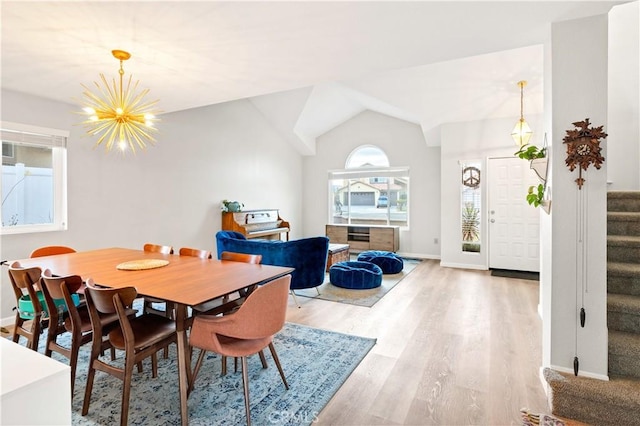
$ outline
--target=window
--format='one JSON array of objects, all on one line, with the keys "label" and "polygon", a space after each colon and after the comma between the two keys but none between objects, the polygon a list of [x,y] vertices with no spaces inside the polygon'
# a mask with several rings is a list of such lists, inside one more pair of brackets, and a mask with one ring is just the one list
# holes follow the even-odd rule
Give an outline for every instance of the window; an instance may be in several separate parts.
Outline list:
[{"label": "window", "polygon": [[460,163],[461,169],[461,221],[462,251],[476,253],[480,252],[481,246],[480,222],[481,218],[481,165],[480,161],[468,161]]},{"label": "window", "polygon": [[9,234],[67,229],[66,188],[66,142],[69,132],[13,123],[0,122],[0,134],[2,141],[2,202],[1,206],[2,220],[2,234]]},{"label": "window", "polygon": [[380,148],[367,145],[356,149],[350,155],[346,162],[346,170],[329,171],[329,224],[355,224],[408,226],[409,176],[409,169],[405,167],[390,167],[387,156]]}]

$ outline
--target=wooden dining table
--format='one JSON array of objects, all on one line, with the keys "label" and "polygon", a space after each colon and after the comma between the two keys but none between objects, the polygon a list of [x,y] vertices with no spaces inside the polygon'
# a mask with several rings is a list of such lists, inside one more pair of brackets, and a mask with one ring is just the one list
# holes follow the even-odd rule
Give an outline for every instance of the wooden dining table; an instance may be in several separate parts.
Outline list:
[{"label": "wooden dining table", "polygon": [[[209,259],[201,259],[196,257],[162,254],[124,248],[107,248],[96,250],[16,260],[24,267],[39,267],[43,270],[48,269],[57,276],[79,275],[85,280],[90,278],[98,285],[111,288],[135,287],[139,295],[152,297],[175,303],[176,309],[176,323],[181,421],[182,425],[188,425],[188,385],[190,373],[190,354],[187,335],[188,307],[202,304],[231,294],[237,291],[265,283],[291,273],[293,268]],[[162,259],[169,262],[165,266],[141,270],[123,270],[116,268],[124,262],[144,261],[148,259]]]}]

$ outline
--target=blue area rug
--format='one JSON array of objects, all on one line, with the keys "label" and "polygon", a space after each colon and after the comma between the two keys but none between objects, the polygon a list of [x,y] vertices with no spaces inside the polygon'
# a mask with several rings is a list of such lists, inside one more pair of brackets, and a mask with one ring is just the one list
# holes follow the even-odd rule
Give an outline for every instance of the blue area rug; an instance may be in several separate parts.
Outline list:
[{"label": "blue area rug", "polygon": [[[269,351],[265,351],[268,368],[263,370],[258,355],[248,358],[252,424],[258,425],[310,425],[316,420],[319,413],[374,345],[376,340],[327,331],[291,323],[287,323],[281,332],[275,336],[274,343],[290,388],[285,389]],[[233,359],[228,360],[228,374],[221,377],[221,360],[218,355],[208,352],[188,401],[190,425],[246,425],[241,372],[233,373]],[[130,402],[129,425],[180,425],[176,346],[171,345],[168,359],[164,359],[160,351],[158,378],[151,378],[151,359],[145,360],[143,372],[134,371]],[[122,381],[97,371],[88,416],[81,416],[90,346],[85,344],[80,351],[72,415],[73,425],[110,425],[119,423],[121,402]],[[54,352],[53,358],[68,364],[67,359]],[[46,335],[42,335],[40,353],[44,353]],[[122,360],[124,354],[118,351],[116,363]],[[194,365],[199,351],[194,351]]]},{"label": "blue area rug", "polygon": [[[420,260],[404,258],[404,269],[400,272],[396,274],[384,274],[382,277],[382,283],[380,287],[369,289],[350,289],[338,287],[330,283],[329,274],[326,272],[325,282],[316,288],[295,290],[296,296],[300,296],[367,307],[371,307],[380,300],[420,264]],[[352,255],[352,260],[356,259],[356,255]]]}]

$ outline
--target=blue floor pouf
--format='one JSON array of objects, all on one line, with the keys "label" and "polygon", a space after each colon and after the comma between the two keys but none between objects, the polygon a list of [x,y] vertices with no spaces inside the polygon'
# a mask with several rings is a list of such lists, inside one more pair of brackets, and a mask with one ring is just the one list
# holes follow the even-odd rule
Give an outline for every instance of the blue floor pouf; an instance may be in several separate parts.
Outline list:
[{"label": "blue floor pouf", "polygon": [[375,264],[381,268],[383,274],[395,274],[400,272],[403,270],[404,264],[402,258],[393,252],[372,250],[363,252],[358,256],[357,261],[370,262]]},{"label": "blue floor pouf", "polygon": [[353,289],[369,289],[381,286],[382,280],[382,270],[376,265],[369,262],[347,261],[337,263],[331,266],[329,274],[330,281],[333,285],[344,288]]}]

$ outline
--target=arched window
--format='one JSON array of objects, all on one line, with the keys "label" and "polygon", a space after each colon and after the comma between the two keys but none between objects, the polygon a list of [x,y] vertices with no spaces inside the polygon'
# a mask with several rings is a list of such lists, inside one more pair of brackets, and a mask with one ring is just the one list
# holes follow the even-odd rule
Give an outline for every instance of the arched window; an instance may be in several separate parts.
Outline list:
[{"label": "arched window", "polygon": [[364,145],[357,148],[350,153],[345,162],[345,170],[329,171],[329,224],[336,224],[346,223],[350,224],[391,225],[408,226],[409,178],[409,167],[392,167],[386,154],[381,148],[371,145]]},{"label": "arched window", "polygon": [[348,169],[364,167],[389,167],[389,161],[383,150],[378,147],[371,145],[366,145],[357,148],[349,155],[346,161],[345,168]]}]

